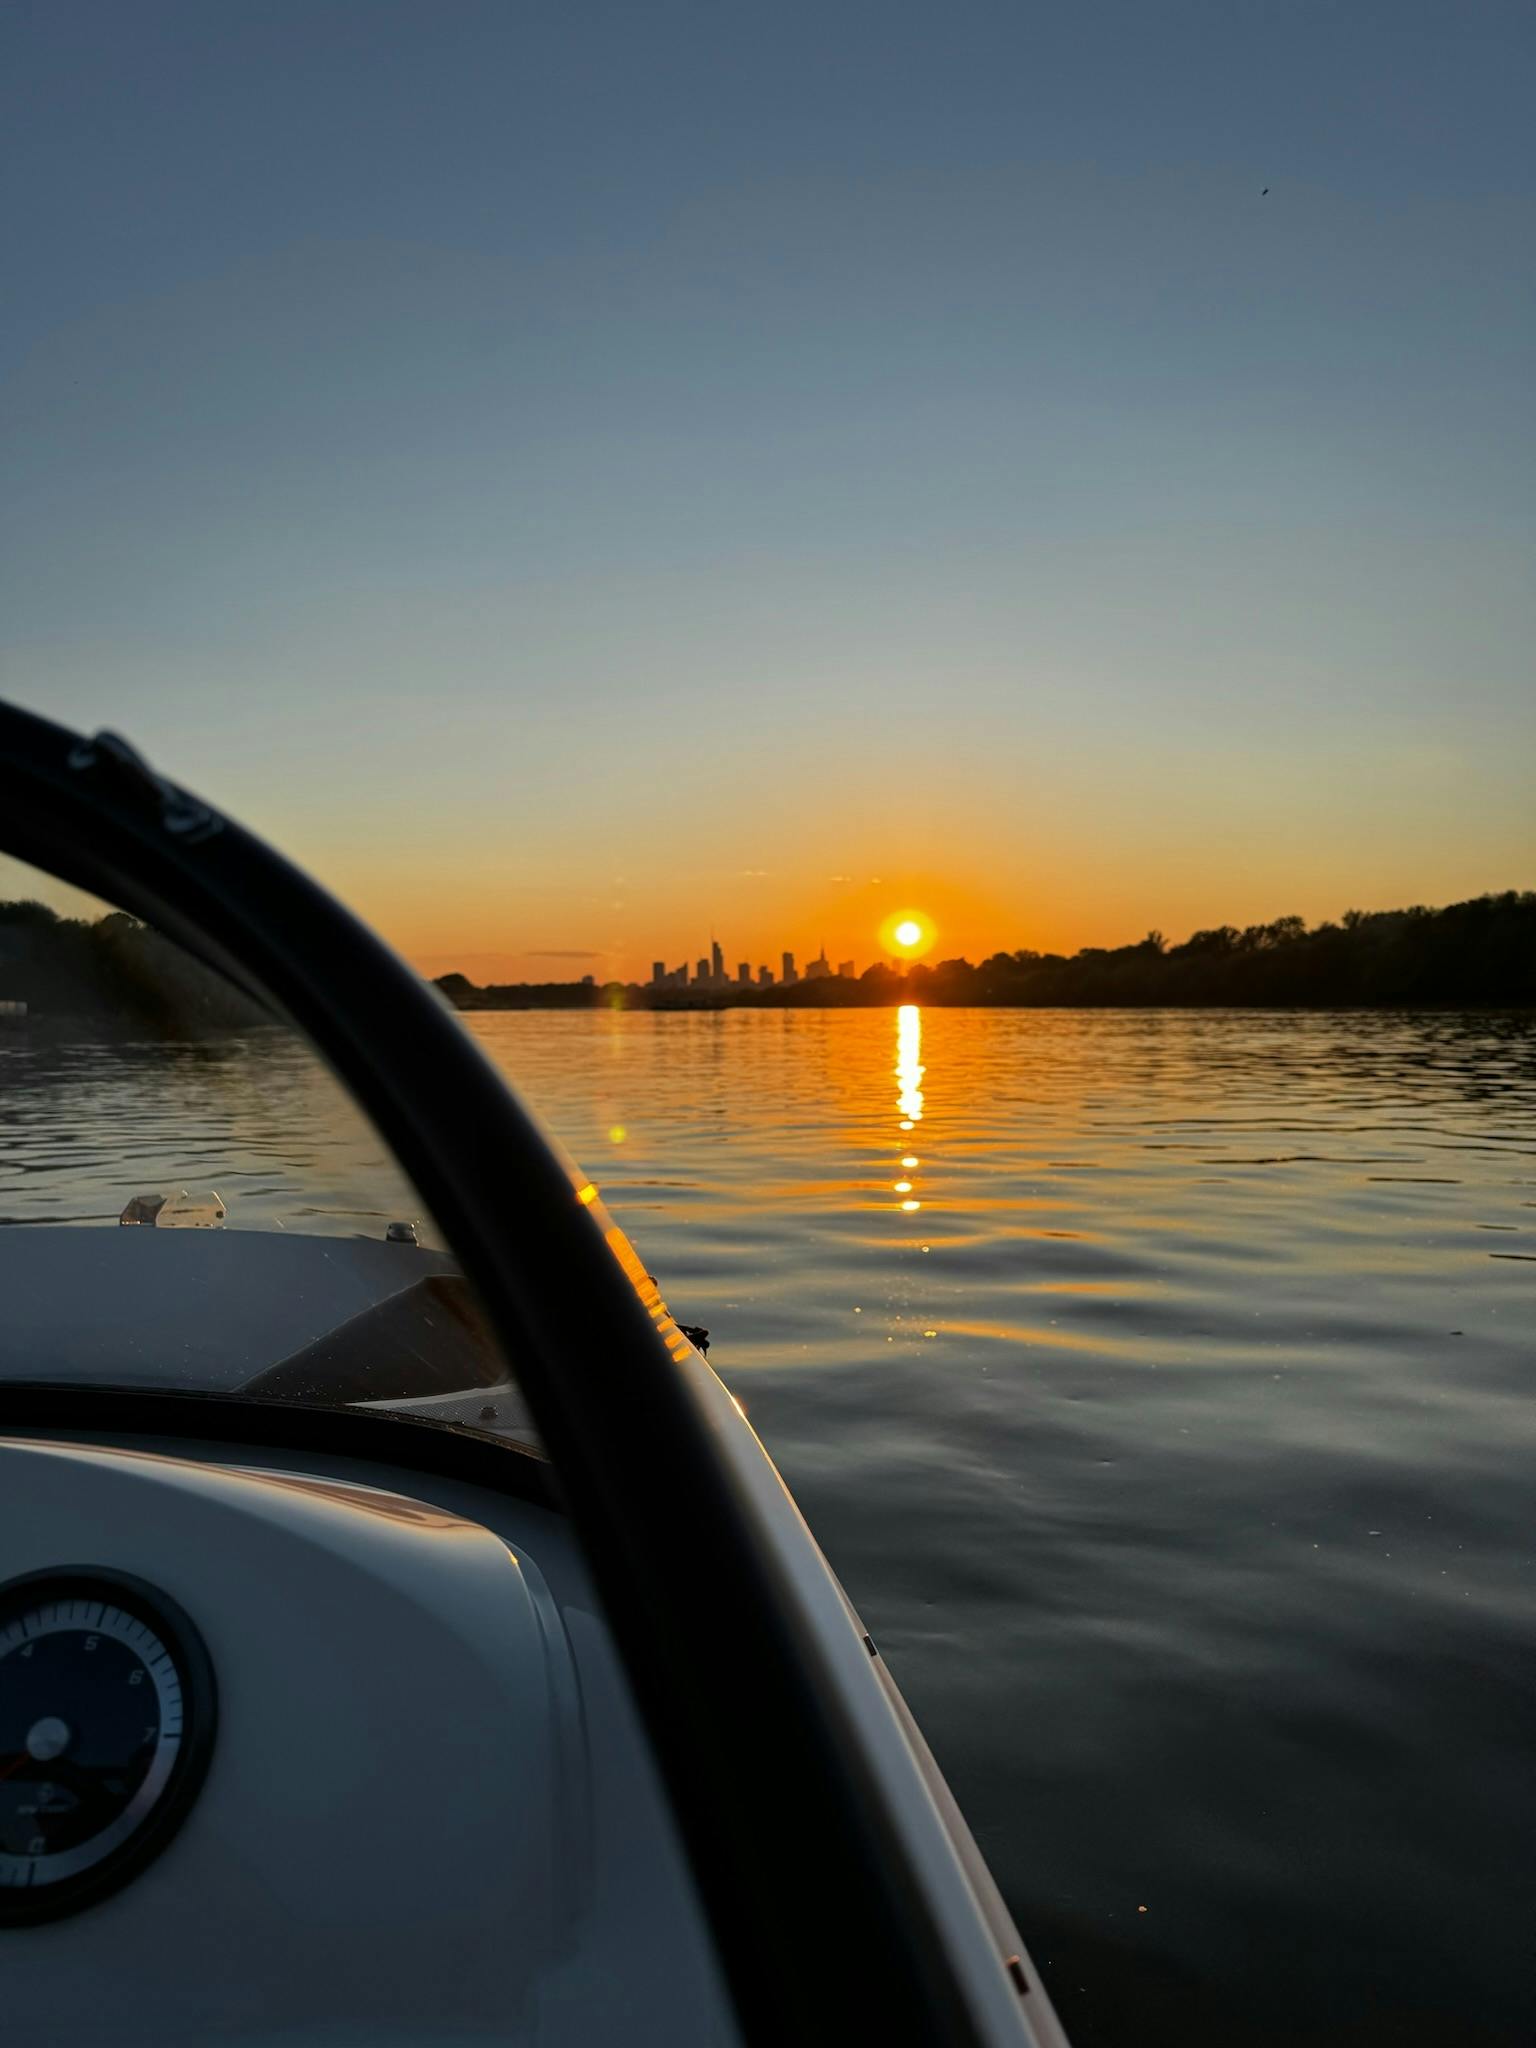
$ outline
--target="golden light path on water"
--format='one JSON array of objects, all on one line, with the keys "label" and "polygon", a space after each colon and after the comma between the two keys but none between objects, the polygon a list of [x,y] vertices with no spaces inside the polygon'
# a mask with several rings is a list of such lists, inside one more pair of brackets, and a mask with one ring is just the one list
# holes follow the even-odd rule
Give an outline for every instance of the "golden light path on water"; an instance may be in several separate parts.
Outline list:
[{"label": "golden light path on water", "polygon": [[925,1071],[921,1058],[921,1013],[918,1005],[904,1004],[897,1010],[897,1046],[895,1071],[899,1086],[898,1108],[903,1130],[913,1128],[923,1117],[924,1099],[921,1086]]},{"label": "golden light path on water", "polygon": [[[922,1119],[924,1107],[922,1084],[926,1070],[922,1062],[921,1010],[916,1004],[906,1004],[898,1008],[895,1074],[898,1082],[897,1106],[900,1130],[911,1132]],[[905,1213],[916,1213],[922,1206],[914,1194],[912,1181],[905,1177],[894,1182],[894,1192],[904,1197],[899,1206]],[[904,1153],[900,1161],[905,1176],[919,1164],[916,1154]]]}]

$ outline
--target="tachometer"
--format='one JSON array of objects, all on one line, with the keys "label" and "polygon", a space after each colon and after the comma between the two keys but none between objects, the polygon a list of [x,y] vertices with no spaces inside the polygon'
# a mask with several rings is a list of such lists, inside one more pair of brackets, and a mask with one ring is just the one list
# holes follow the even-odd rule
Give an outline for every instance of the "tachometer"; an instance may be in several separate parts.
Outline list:
[{"label": "tachometer", "polygon": [[120,1884],[166,1845],[201,1783],[212,1739],[215,1699],[211,1668],[195,1628],[175,1604],[135,1579],[109,1572],[70,1569],[27,1576],[0,1588],[0,1920],[36,1919],[73,1909]]}]

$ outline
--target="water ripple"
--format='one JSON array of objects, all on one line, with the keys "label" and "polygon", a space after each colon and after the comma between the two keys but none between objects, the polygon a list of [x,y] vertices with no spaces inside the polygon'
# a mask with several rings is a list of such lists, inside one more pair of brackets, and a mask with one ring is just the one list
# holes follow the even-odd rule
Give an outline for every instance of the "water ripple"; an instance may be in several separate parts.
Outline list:
[{"label": "water ripple", "polygon": [[[1520,1016],[934,1011],[900,1026],[891,1012],[483,1015],[471,1027],[594,1176],[679,1313],[712,1328],[714,1360],[750,1410],[922,1718],[1081,2044],[1526,2041],[1536,1786],[1527,1762],[1536,1652],[1536,1420],[1531,1407],[1536,1031]],[[13,1223],[110,1217],[140,1187],[213,1183],[245,1225],[378,1234],[382,1218],[421,1211],[319,1068],[283,1040],[258,1036],[217,1048],[0,1046],[0,1209]]]}]

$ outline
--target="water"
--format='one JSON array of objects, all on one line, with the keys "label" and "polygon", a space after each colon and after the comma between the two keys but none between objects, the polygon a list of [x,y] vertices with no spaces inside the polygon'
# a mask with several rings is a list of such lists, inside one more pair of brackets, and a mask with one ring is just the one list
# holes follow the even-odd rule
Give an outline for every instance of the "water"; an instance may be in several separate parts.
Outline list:
[{"label": "water", "polygon": [[[918,1712],[1079,2043],[1526,2042],[1532,2040],[1536,1822],[1532,1335],[1536,1294],[1536,1025],[1507,1017],[925,1011],[485,1015],[471,1025],[599,1182],[680,1316],[711,1327],[714,1360],[767,1441]],[[315,1076],[270,1049],[79,1049],[11,1061],[0,1153],[0,1213],[31,1218],[115,1214],[125,1192],[175,1179],[217,1184],[239,1219],[349,1230],[407,1210],[365,1137],[318,1113]],[[135,1078],[168,1060],[175,1087],[147,1114]]]}]

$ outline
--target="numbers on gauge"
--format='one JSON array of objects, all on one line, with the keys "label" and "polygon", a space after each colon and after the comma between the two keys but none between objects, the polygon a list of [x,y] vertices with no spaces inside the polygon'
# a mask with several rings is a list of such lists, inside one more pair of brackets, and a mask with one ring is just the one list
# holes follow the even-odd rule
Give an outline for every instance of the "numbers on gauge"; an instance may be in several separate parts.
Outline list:
[{"label": "numbers on gauge", "polygon": [[175,1763],[181,1732],[181,1684],[171,1654],[143,1620],[107,1601],[58,1599],[0,1614],[0,1896],[7,1886],[33,1888],[77,1873],[113,1851],[154,1806]]}]

